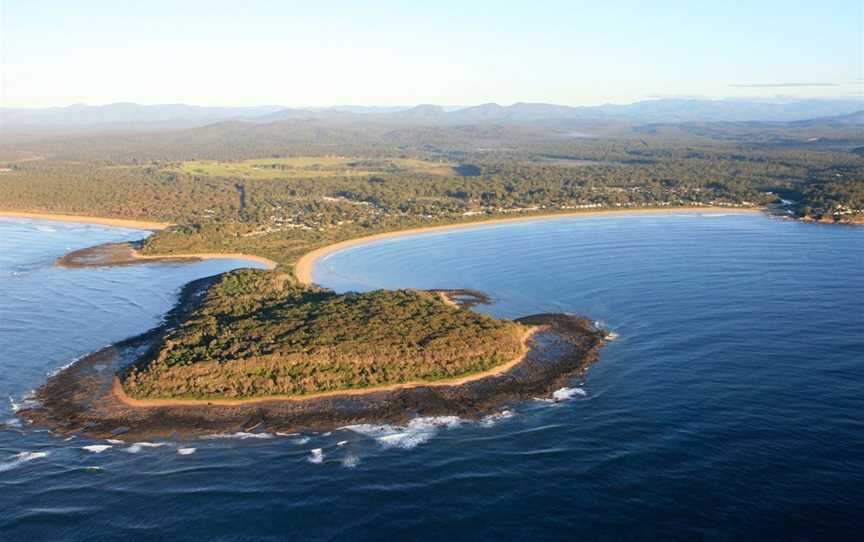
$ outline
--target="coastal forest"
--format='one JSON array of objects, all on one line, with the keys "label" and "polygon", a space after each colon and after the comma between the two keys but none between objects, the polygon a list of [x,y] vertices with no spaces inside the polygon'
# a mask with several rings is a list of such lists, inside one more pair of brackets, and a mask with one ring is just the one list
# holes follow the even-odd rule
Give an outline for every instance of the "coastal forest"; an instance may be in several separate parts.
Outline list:
[{"label": "coastal forest", "polygon": [[168,334],[158,352],[127,369],[123,381],[125,392],[134,398],[237,399],[278,395],[295,396],[423,381],[441,381],[482,372],[516,359],[523,350],[522,338],[527,328],[515,322],[497,319],[447,304],[438,293],[409,290],[383,291],[338,295],[329,290],[296,286],[287,275],[255,270],[241,270],[225,274],[206,292],[201,306],[177,328]]},{"label": "coastal forest", "polygon": [[177,226],[149,238],[143,251],[151,253],[215,252],[220,251],[255,253],[288,265],[313,248],[340,240],[391,230],[517,215],[605,209],[688,206],[773,206],[777,213],[810,220],[856,222],[864,216],[864,141],[859,123],[695,123],[636,125],[609,122],[441,125],[417,122],[289,120],[269,123],[226,122],[195,128],[151,133],[10,135],[0,138],[0,210],[37,211],[167,221]]}]

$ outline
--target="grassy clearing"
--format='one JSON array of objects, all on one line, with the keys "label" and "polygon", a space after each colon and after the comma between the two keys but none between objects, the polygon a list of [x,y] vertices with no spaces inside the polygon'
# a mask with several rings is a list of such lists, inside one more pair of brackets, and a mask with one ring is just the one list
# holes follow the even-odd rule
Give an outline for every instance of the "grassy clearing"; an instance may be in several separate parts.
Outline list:
[{"label": "grassy clearing", "polygon": [[298,156],[247,160],[231,162],[197,160],[184,162],[170,169],[195,176],[216,177],[233,177],[249,179],[284,179],[299,178],[369,176],[386,173],[397,173],[401,171],[450,177],[456,175],[456,169],[450,164],[407,158],[390,158],[386,159],[331,156],[318,157],[308,156]]}]

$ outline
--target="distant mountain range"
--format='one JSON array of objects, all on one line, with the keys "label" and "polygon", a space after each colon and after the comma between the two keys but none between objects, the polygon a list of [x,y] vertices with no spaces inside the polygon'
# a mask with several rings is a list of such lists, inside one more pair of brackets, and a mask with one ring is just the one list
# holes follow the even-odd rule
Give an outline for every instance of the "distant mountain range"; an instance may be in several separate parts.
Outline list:
[{"label": "distant mountain range", "polygon": [[409,107],[340,106],[324,108],[289,108],[273,105],[250,107],[207,107],[182,104],[142,105],[131,103],[118,103],[100,106],[78,104],[66,107],[36,108],[0,108],[0,130],[29,130],[49,129],[66,130],[106,128],[125,129],[142,129],[166,127],[190,127],[231,120],[265,123],[293,120],[329,120],[346,122],[373,121],[387,123],[469,124],[558,123],[585,120],[619,121],[637,124],[691,122],[803,121],[823,117],[836,117],[864,110],[864,100],[810,100],[781,103],[732,100],[658,99],[623,105],[580,106],[576,107],[539,103],[518,103],[508,106],[491,103],[468,107],[445,107],[428,104]]}]

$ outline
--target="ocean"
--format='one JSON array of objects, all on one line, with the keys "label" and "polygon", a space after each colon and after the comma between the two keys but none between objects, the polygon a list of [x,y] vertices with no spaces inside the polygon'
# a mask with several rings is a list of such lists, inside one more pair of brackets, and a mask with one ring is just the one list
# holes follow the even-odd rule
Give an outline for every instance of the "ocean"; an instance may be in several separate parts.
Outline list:
[{"label": "ocean", "polygon": [[756,215],[672,215],[616,215],[502,224],[383,240],[334,253],[317,262],[315,281],[339,291],[385,288],[473,288],[490,294],[493,303],[476,309],[505,318],[550,311],[588,315],[618,336],[601,350],[600,361],[558,393],[558,402],[544,398],[507,405],[479,422],[452,417],[418,418],[405,426],[363,425],[317,434],[234,434],[201,439],[128,443],[59,438],[19,422],[13,413],[48,375],[88,352],[156,325],[187,281],[251,264],[227,260],[94,269],[59,269],[51,264],[66,251],[106,242],[139,239],[143,232],[98,226],[0,218],[0,393],[5,400],[0,413],[0,541],[72,540],[595,540],[851,540],[859,538],[864,519],[864,228],[797,223]]}]

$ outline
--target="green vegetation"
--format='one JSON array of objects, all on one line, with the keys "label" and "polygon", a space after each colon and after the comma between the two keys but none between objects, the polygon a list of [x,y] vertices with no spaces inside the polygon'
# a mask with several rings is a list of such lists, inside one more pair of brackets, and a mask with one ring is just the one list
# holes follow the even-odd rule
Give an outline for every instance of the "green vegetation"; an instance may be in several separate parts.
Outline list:
[{"label": "green vegetation", "polygon": [[265,271],[243,270],[226,274],[208,291],[199,309],[177,329],[169,334],[158,354],[126,373],[123,388],[134,398],[246,398],[270,395],[297,395],[419,381],[450,379],[488,370],[516,358],[522,351],[523,326],[447,305],[437,293],[405,290],[338,295],[328,290],[295,286],[288,276]]},{"label": "green vegetation", "polygon": [[415,172],[446,176],[455,176],[458,170],[449,164],[431,162],[423,160],[401,158],[387,159],[361,159],[353,157],[321,156],[296,156],[292,157],[276,157],[265,159],[253,159],[230,162],[199,160],[182,162],[167,169],[201,177],[226,177],[248,179],[288,179],[368,176],[383,173]]},{"label": "green vegetation", "polygon": [[306,120],[261,124],[234,122],[159,134],[83,135],[0,140],[0,208],[172,221],[179,227],[150,237],[144,253],[241,252],[260,254],[287,266],[316,247],[354,237],[407,228],[541,212],[689,205],[764,206],[785,199],[790,212],[835,221],[856,221],[864,209],[864,139],[857,125],[844,127],[810,123],[699,123],[636,126],[588,122],[566,127],[538,125],[454,125]]},{"label": "green vegetation", "polygon": [[450,309],[431,294],[420,292],[381,292],[345,296],[296,286],[285,272],[302,255],[320,246],[380,232],[506,216],[563,211],[704,205],[739,207],[777,204],[779,211],[826,221],[859,222],[864,215],[864,139],[859,124],[840,125],[818,121],[799,123],[689,123],[634,126],[613,121],[509,124],[439,124],[409,121],[344,121],[300,120],[269,123],[224,122],[195,129],[149,133],[0,137],[0,209],[65,213],[174,222],[177,226],[148,237],[143,253],[238,252],[260,255],[278,262],[283,268],[271,273],[231,273],[207,296],[204,307],[170,337],[155,360],[127,376],[126,386],[135,397],[248,397],[265,394],[299,394],[417,380],[449,378],[487,369],[513,357],[518,350],[518,325]]}]

